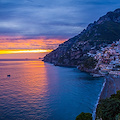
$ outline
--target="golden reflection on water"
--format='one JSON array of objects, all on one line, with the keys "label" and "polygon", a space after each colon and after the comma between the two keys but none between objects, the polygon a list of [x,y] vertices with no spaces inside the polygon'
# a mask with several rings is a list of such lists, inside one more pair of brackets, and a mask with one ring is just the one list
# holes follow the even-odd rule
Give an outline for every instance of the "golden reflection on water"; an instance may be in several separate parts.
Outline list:
[{"label": "golden reflection on water", "polygon": [[33,61],[29,62],[25,62],[23,66],[22,66],[20,79],[21,79],[20,87],[22,87],[21,92],[23,92],[31,97],[36,98],[38,96],[42,97],[41,98],[46,96],[46,93],[48,89],[47,87],[48,87],[47,75],[46,75],[47,73],[46,68],[44,62],[40,61]]},{"label": "golden reflection on water", "polygon": [[[0,111],[1,109],[0,115],[0,119],[18,119],[18,118],[22,119],[31,120],[54,120],[52,119],[58,120],[69,119],[73,120],[78,114],[84,110],[91,112],[92,107],[93,109],[93,104],[96,103],[97,98],[96,94],[98,94],[101,88],[102,84],[101,79],[98,83],[98,78],[95,80],[91,80],[94,78],[91,78],[88,74],[74,71],[73,68],[64,68],[51,65],[38,60],[34,61],[30,60],[29,61],[25,60],[26,61],[6,61],[0,62]],[[7,77],[7,73],[11,75],[11,77]],[[83,78],[81,79],[78,78],[82,76]]]}]

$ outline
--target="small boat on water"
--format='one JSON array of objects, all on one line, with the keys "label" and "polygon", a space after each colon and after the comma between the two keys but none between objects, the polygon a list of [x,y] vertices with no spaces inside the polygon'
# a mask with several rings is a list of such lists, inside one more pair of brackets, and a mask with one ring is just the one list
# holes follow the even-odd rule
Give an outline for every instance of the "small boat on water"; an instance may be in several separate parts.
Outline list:
[{"label": "small boat on water", "polygon": [[7,77],[10,77],[12,75],[7,75]]}]

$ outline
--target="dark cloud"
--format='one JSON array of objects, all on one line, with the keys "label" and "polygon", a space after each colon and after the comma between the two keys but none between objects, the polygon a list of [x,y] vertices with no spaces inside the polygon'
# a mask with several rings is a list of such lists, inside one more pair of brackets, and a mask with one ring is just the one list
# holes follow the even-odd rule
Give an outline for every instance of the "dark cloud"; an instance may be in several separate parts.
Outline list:
[{"label": "dark cloud", "polygon": [[55,0],[27,0],[19,0],[21,1],[13,0],[0,0],[0,35],[23,36],[28,36],[32,37],[39,36],[46,36],[46,38],[60,38],[58,37],[64,38],[71,37],[81,32],[87,25],[88,24],[95,21],[96,20],[101,16],[105,14],[109,11],[112,11],[120,6],[120,2],[117,0],[66,0],[59,0],[61,1]]}]

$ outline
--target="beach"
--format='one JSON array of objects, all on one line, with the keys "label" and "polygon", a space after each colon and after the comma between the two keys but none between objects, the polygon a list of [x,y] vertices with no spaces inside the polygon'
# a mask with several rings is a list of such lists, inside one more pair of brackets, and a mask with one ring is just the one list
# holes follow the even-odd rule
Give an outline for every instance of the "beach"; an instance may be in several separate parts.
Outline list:
[{"label": "beach", "polygon": [[100,96],[100,100],[108,98],[113,94],[116,94],[117,91],[120,90],[120,76],[116,75],[107,75],[109,76],[105,76],[105,84]]},{"label": "beach", "polygon": [[105,78],[105,80],[101,89],[101,91],[98,97],[98,98],[97,102],[95,106],[95,110],[92,115],[93,119],[94,120],[95,120],[96,114],[97,105],[99,104],[99,101],[110,97],[112,94],[116,94],[117,91],[120,90],[120,76],[118,75],[106,75]]}]

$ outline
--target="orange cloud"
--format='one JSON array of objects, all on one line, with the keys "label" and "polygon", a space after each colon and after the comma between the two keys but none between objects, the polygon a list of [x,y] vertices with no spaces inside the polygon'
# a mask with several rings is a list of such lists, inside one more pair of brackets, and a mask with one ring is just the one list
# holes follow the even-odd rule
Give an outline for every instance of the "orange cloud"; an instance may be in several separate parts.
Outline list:
[{"label": "orange cloud", "polygon": [[59,44],[63,43],[66,39],[45,39],[45,37],[38,38],[32,39],[34,38],[28,38],[28,39],[24,37],[14,37],[4,36],[0,36],[0,47],[1,51],[3,49],[38,49],[45,50],[43,49],[48,50],[49,50],[57,48]]}]

